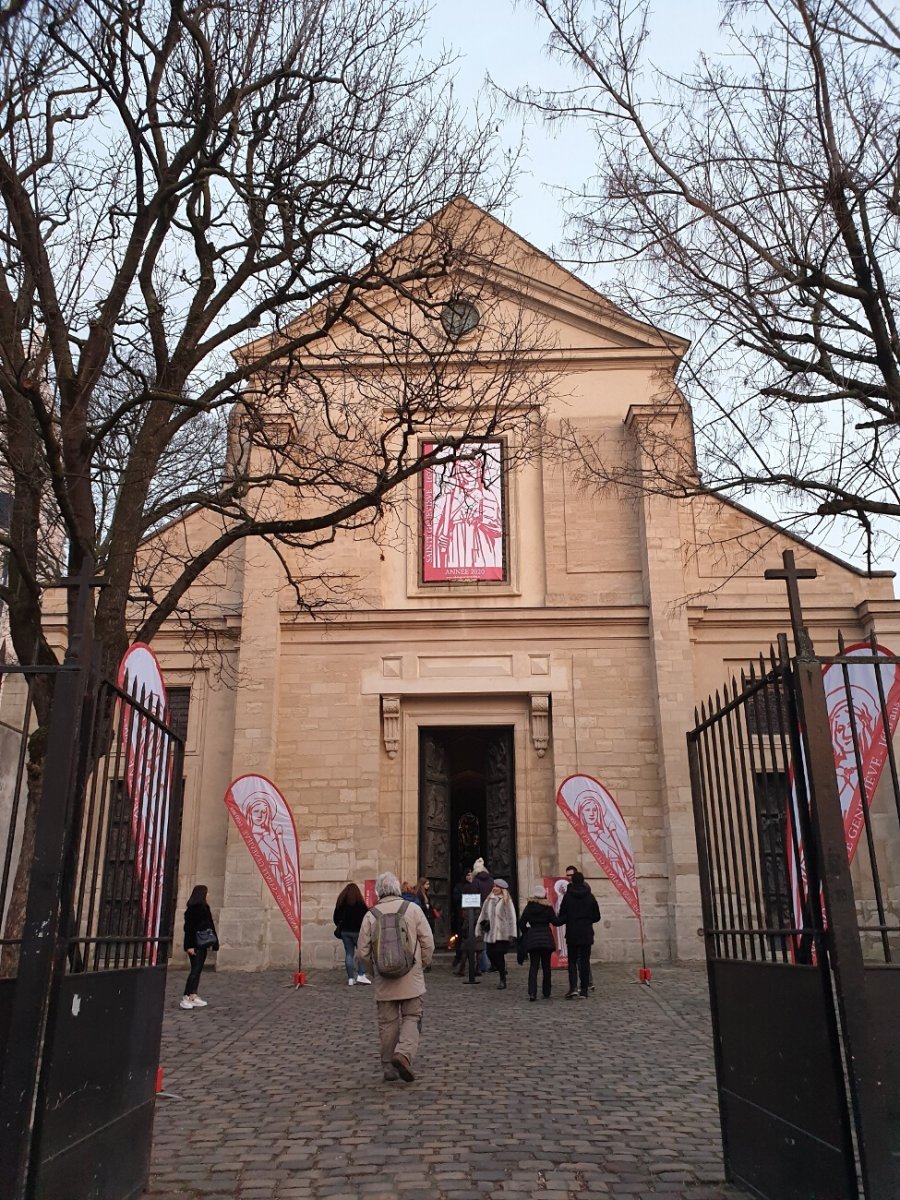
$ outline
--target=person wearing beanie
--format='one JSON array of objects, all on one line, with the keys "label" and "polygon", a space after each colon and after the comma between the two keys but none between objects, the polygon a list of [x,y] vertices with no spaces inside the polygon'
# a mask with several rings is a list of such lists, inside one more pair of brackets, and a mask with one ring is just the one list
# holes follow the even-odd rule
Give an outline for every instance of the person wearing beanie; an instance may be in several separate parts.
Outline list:
[{"label": "person wearing beanie", "polygon": [[507,881],[498,878],[494,880],[494,885],[490,895],[486,899],[479,914],[477,925],[484,935],[485,946],[490,963],[498,973],[500,978],[498,990],[507,990],[507,976],[505,956],[517,934],[517,926],[515,908],[511,898]]},{"label": "person wearing beanie", "polygon": [[[574,865],[570,864],[565,867],[565,877],[570,884],[573,876],[577,869]],[[589,960],[589,968],[588,983],[590,992],[595,990],[592,967]],[[591,892],[590,886],[585,880],[585,886]]]},{"label": "person wearing beanie", "polygon": [[475,861],[472,868],[473,880],[479,888],[482,896],[483,903],[491,893],[494,885],[494,881],[484,862],[483,858],[480,858]]},{"label": "person wearing beanie", "polygon": [[[494,880],[486,866],[483,858],[479,857],[473,865],[473,882],[478,889],[483,905],[491,894],[494,886]],[[483,948],[479,955],[479,969],[483,974],[492,969],[489,956]]]},{"label": "person wearing beanie", "polygon": [[543,885],[535,884],[519,920],[519,939],[520,954],[527,953],[529,961],[528,990],[529,1000],[536,1001],[538,970],[542,971],[542,997],[550,1000],[552,990],[551,957],[556,945],[551,926],[559,923],[552,904],[548,899]]},{"label": "person wearing beanie", "polygon": [[596,900],[580,871],[574,871],[568,888],[560,905],[556,924],[567,926],[565,934],[568,954],[569,986],[568,999],[587,998],[590,978],[590,953],[594,938],[593,926],[600,920],[600,911]]}]

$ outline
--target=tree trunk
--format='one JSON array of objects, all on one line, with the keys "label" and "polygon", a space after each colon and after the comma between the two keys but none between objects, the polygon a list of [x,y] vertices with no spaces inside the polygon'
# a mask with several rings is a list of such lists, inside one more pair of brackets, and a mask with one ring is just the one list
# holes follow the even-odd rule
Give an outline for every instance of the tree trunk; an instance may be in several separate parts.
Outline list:
[{"label": "tree trunk", "polygon": [[[3,938],[17,940],[21,939],[24,927],[29,884],[33,859],[38,810],[42,794],[46,751],[46,726],[42,725],[30,738],[26,776],[26,797],[20,851],[4,927]],[[14,978],[18,973],[19,945],[4,945],[0,950],[0,978]],[[9,836],[13,837],[15,831],[10,827]]]}]

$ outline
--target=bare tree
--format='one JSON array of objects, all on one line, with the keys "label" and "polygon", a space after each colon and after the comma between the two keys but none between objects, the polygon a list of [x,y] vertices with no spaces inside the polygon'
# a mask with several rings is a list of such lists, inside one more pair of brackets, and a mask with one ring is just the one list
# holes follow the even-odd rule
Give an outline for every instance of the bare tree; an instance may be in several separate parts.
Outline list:
[{"label": "bare tree", "polygon": [[832,519],[859,532],[870,556],[876,530],[895,537],[900,509],[900,336],[897,311],[900,213],[900,26],[877,0],[722,0],[721,54],[701,57],[692,72],[673,79],[646,62],[651,9],[639,0],[532,0],[548,30],[550,53],[572,68],[572,87],[562,90],[521,89],[514,98],[554,121],[586,122],[594,132],[598,158],[595,176],[569,197],[571,243],[580,262],[617,264],[614,297],[644,318],[693,339],[672,392],[659,394],[665,404],[685,394],[693,409],[701,474],[698,478],[688,438],[671,451],[659,444],[648,451],[659,468],[652,481],[605,470],[602,446],[583,448],[588,473],[687,495],[701,489],[732,497],[774,489],[770,503],[794,514],[807,530]]},{"label": "bare tree", "polygon": [[[0,23],[0,457],[0,471],[12,496],[7,582],[0,593],[8,608],[13,646],[21,662],[54,663],[44,602],[46,585],[88,563],[104,577],[94,617],[108,672],[133,634],[148,641],[167,619],[190,616],[190,594],[221,555],[248,537],[265,537],[294,572],[294,554],[379,519],[397,489],[434,459],[423,447],[437,440],[461,443],[527,424],[540,389],[521,354],[534,333],[484,281],[497,248],[497,228],[456,197],[469,193],[489,207],[505,192],[489,123],[459,117],[444,62],[424,62],[417,53],[423,14],[404,0],[31,0]],[[483,319],[463,341],[451,318],[463,295]],[[197,512],[205,514],[204,537],[174,536]],[[312,572],[293,581],[301,603],[314,603]],[[46,720],[51,689],[39,684],[35,698],[40,721]],[[46,562],[46,545],[60,546],[64,561]],[[22,860],[27,868],[30,828],[27,824]]]},{"label": "bare tree", "polygon": [[[392,490],[423,465],[416,434],[445,424],[459,384],[454,347],[438,318],[454,289],[479,290],[473,272],[492,252],[469,207],[449,202],[467,191],[491,202],[493,144],[488,133],[458,119],[443,64],[421,62],[414,52],[422,18],[402,0],[323,0],[191,3],[40,3],[34,0],[4,28],[0,139],[3,269],[0,273],[0,389],[3,395],[2,451],[13,494],[6,601],[18,656],[53,661],[42,623],[39,551],[48,503],[65,543],[69,572],[90,556],[105,578],[96,624],[113,657],[122,650],[135,555],[148,533],[202,505],[222,516],[222,534],[145,608],[141,635],[152,635],[215,556],[247,535],[309,538],[371,518]],[[268,437],[266,413],[280,407],[306,432],[271,470],[303,501],[280,522],[258,516],[256,464],[221,477],[229,421],[258,443]],[[458,435],[493,431],[511,412],[508,365],[470,390]],[[358,394],[366,356],[391,361],[406,383],[382,403],[374,424]],[[498,336],[510,352],[523,333],[508,322]],[[331,430],[327,442],[311,432],[318,420]],[[438,211],[413,240],[405,236]],[[251,336],[253,352],[235,352]]]}]

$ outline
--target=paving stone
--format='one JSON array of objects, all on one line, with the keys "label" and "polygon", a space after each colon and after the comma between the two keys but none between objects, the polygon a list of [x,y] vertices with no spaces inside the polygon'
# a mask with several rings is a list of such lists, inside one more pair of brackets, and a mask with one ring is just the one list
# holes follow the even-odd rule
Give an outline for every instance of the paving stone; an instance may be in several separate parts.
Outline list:
[{"label": "paving stone", "polygon": [[527,1001],[524,972],[514,966],[509,990],[462,988],[443,962],[430,973],[421,1046],[413,1085],[383,1083],[378,1057],[372,989],[347,989],[339,971],[316,973],[307,988],[294,990],[283,972],[227,973],[203,976],[208,1009],[189,1015],[177,1009],[182,979],[170,977],[161,1059],[168,1091],[182,1098],[157,1103],[150,1200],[476,1200],[592,1200],[735,1200],[743,1194],[723,1184],[705,972],[694,967],[654,968],[653,988],[639,987],[632,971],[616,966],[595,967],[598,989],[590,1004],[532,1006]]}]

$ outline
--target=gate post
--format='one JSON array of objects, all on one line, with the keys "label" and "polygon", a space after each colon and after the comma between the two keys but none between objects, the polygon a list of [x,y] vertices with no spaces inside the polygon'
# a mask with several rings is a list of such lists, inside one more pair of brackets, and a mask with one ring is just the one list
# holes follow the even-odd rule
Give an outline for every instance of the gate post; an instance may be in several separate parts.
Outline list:
[{"label": "gate post", "polygon": [[0,1083],[0,1176],[3,1200],[23,1200],[28,1194],[38,1082],[52,996],[61,916],[61,887],[74,833],[71,808],[75,777],[81,757],[80,735],[91,657],[91,566],[89,562],[80,580],[75,633],[70,642],[54,688],[23,931],[10,1024],[7,1053]]},{"label": "gate post", "polygon": [[863,956],[843,823],[821,662],[812,656],[803,655],[792,662],[800,700],[807,773],[810,786],[810,810],[827,921],[826,944],[835,981],[840,1021],[842,1026],[864,1192],[867,1200],[895,1200],[883,1077],[874,1029],[868,1015]]}]

